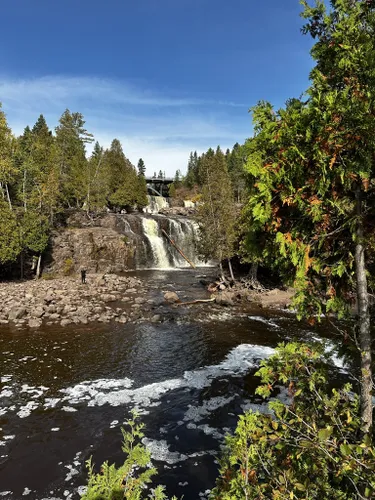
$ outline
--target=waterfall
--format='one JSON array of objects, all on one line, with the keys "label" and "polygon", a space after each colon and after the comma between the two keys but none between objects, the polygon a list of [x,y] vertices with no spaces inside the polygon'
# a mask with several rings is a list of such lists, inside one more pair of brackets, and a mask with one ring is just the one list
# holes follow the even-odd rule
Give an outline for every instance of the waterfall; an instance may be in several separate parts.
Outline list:
[{"label": "waterfall", "polygon": [[148,200],[148,205],[142,210],[146,213],[151,214],[158,214],[161,209],[165,208],[169,208],[169,203],[167,199],[161,196],[153,196],[149,195],[147,196]]},{"label": "waterfall", "polygon": [[142,218],[142,224],[145,236],[148,240],[150,244],[152,251],[154,261],[151,267],[162,269],[167,269],[171,267],[166,249],[165,244],[162,237],[159,232],[159,227],[155,219],[149,218]]},{"label": "waterfall", "polygon": [[198,267],[211,265],[200,260],[197,253],[196,244],[199,236],[197,223],[190,219],[183,217],[170,217],[159,215],[123,214],[125,215],[117,215],[118,227],[122,234],[125,234],[135,249],[134,260],[134,265],[136,269],[171,269],[186,268],[190,267],[188,263],[180,254],[169,242],[162,232],[162,228],[183,252],[189,260]]}]

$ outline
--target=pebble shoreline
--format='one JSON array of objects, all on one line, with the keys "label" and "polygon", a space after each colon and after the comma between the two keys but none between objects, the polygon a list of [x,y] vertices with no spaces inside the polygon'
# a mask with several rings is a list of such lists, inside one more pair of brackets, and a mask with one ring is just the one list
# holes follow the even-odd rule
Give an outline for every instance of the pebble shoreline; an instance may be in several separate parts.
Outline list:
[{"label": "pebble shoreline", "polygon": [[152,311],[156,301],[147,299],[146,292],[141,280],[134,277],[118,276],[113,274],[99,275],[93,275],[87,274],[86,284],[81,284],[79,277],[68,277],[45,280],[1,283],[0,288],[0,325],[10,324],[20,327],[38,328],[44,325],[58,324],[65,326],[72,324],[86,324],[94,322],[108,323],[114,321],[121,323],[136,320],[145,316],[152,321],[157,322],[159,318]]}]

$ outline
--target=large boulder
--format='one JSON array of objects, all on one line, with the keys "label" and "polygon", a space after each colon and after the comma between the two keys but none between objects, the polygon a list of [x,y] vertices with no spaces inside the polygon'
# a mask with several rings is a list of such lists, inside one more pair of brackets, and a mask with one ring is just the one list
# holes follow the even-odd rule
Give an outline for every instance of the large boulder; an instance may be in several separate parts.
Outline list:
[{"label": "large boulder", "polygon": [[31,316],[34,318],[41,318],[44,314],[45,312],[42,306],[39,306],[37,307],[31,311]]},{"label": "large boulder", "polygon": [[230,292],[226,291],[224,291],[216,296],[215,301],[218,304],[224,306],[234,306],[234,294]]},{"label": "large boulder", "polygon": [[101,296],[100,294],[100,299],[105,303],[113,302],[116,301],[116,296],[111,294],[102,294]]},{"label": "large boulder", "polygon": [[10,311],[8,317],[9,320],[14,321],[14,320],[21,319],[26,313],[26,308],[17,306],[14,306]]},{"label": "large boulder", "polygon": [[42,324],[42,323],[41,319],[37,318],[30,318],[29,323],[28,321],[28,326],[31,328],[39,328]]},{"label": "large boulder", "polygon": [[169,291],[165,293],[164,296],[165,301],[169,303],[175,303],[180,301],[179,297],[176,292]]}]

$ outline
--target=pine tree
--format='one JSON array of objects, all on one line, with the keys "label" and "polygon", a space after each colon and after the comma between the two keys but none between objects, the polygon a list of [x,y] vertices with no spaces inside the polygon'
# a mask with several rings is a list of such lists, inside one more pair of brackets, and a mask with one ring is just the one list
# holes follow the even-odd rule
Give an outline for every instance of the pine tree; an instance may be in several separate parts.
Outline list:
[{"label": "pine tree", "polygon": [[233,189],[233,195],[236,202],[240,203],[243,199],[244,194],[245,190],[245,172],[244,167],[243,154],[241,146],[237,142],[233,148],[229,156],[226,155],[227,160],[228,170],[230,176]]},{"label": "pine tree", "polygon": [[200,231],[200,252],[206,260],[218,259],[222,271],[222,261],[227,258],[232,278],[234,280],[231,264],[231,259],[234,254],[235,232],[234,228],[236,215],[233,203],[231,185],[224,154],[223,154],[219,147],[215,152],[210,148],[202,159],[201,172],[203,184],[201,200],[202,204],[199,208],[198,219]]},{"label": "pine tree", "polygon": [[175,188],[176,189],[177,189],[181,186],[182,178],[181,171],[178,169],[175,174],[173,183]]},{"label": "pine tree", "polygon": [[187,168],[187,173],[184,180],[184,183],[187,188],[192,189],[196,183],[196,169],[195,158],[193,152],[191,152],[189,158]]},{"label": "pine tree", "polygon": [[1,102],[0,105],[0,192],[3,199],[5,199],[9,206],[12,210],[12,203],[10,189],[11,184],[15,181],[17,174],[17,166],[13,160],[14,142],[14,138],[7,123],[6,117],[1,108]]},{"label": "pine tree", "polygon": [[62,195],[65,202],[68,206],[74,206],[81,207],[86,197],[85,178],[86,165],[87,161],[85,153],[85,144],[93,142],[93,137],[84,127],[85,123],[82,113],[72,113],[67,109],[60,118],[58,127],[56,127],[56,142],[57,140]]},{"label": "pine tree", "polygon": [[85,181],[86,183],[86,196],[85,207],[88,212],[91,210],[103,210],[107,204],[107,198],[109,194],[109,184],[108,171],[104,165],[104,153],[103,149],[97,141],[94,146],[92,154],[87,164],[87,173]]},{"label": "pine tree", "polygon": [[129,160],[125,156],[119,139],[114,139],[109,150],[105,151],[104,158],[105,168],[107,172],[108,180],[108,201],[111,206],[118,209],[127,209],[139,203],[140,207],[144,202],[145,184],[142,180],[142,189],[136,170]]},{"label": "pine tree", "polygon": [[146,172],[146,169],[145,164],[142,158],[140,158],[138,162],[137,168],[138,170],[138,175],[143,176],[145,176]]}]

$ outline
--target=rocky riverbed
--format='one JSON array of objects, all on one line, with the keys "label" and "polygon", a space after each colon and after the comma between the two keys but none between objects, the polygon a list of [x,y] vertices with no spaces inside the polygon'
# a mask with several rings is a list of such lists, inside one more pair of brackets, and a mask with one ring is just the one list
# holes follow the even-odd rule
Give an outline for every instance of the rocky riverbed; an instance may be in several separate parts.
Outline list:
[{"label": "rocky riverbed", "polygon": [[43,323],[48,325],[59,323],[63,326],[71,324],[87,324],[91,322],[99,322],[106,323],[113,321],[123,323],[145,317],[157,322],[158,317],[152,313],[152,308],[156,305],[154,300],[147,298],[143,283],[135,277],[118,276],[111,274],[104,275],[87,275],[87,284],[81,284],[78,277],[67,277],[48,280],[2,283],[0,289],[0,324],[6,324],[11,323],[18,327],[39,328]]},{"label": "rocky riverbed", "polygon": [[147,282],[133,276],[120,276],[112,274],[88,274],[86,284],[81,284],[78,276],[56,278],[52,280],[27,281],[3,283],[0,287],[0,325],[9,324],[19,327],[39,328],[43,325],[59,324],[65,326],[72,324],[105,323],[113,322],[123,323],[141,321],[161,322],[176,317],[188,319],[189,316],[197,316],[226,307],[234,308],[243,311],[249,306],[286,308],[290,303],[291,291],[271,290],[262,293],[250,291],[239,287],[219,291],[211,296],[202,284],[197,298],[206,299],[213,298],[211,303],[188,305],[180,304],[187,299],[182,298],[173,290],[151,290]]}]

